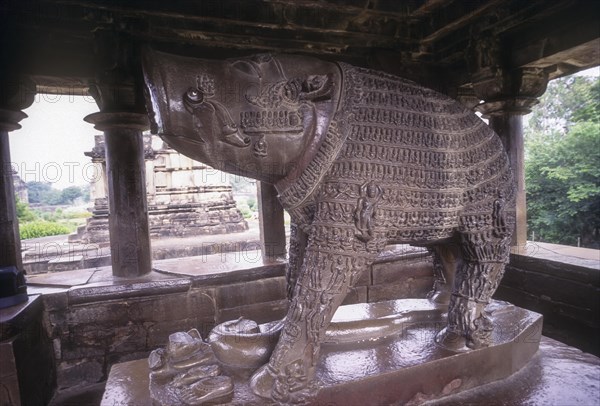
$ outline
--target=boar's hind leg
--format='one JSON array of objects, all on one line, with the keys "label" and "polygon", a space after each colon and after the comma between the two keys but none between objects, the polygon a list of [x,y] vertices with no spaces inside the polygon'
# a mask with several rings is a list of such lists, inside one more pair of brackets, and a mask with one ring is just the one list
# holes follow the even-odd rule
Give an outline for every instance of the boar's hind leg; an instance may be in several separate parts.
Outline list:
[{"label": "boar's hind leg", "polygon": [[447,305],[449,304],[453,288],[455,276],[458,270],[462,265],[460,247],[457,242],[450,242],[450,243],[428,247],[429,251],[433,256],[434,283],[433,289],[428,294],[428,299],[435,303]]},{"label": "boar's hind leg", "polygon": [[251,379],[250,384],[254,392],[263,397],[270,397],[279,403],[300,403],[316,393],[317,388],[314,379],[320,346],[333,315],[345,297],[348,289],[365,269],[371,264],[376,254],[368,253],[342,247],[342,243],[334,244],[331,238],[340,231],[326,226],[319,226],[309,237],[302,267],[295,287],[293,296],[278,343],[268,363],[256,372]]},{"label": "boar's hind leg", "polygon": [[455,278],[454,287],[449,306],[447,327],[438,334],[435,341],[443,346],[456,350],[473,349],[487,345],[492,329],[492,322],[486,313],[485,308],[498,286],[509,258],[512,229],[504,214],[502,200],[498,200],[493,203],[493,213],[491,222],[487,222],[474,216],[466,217],[463,221],[463,228],[460,232],[462,263]]}]

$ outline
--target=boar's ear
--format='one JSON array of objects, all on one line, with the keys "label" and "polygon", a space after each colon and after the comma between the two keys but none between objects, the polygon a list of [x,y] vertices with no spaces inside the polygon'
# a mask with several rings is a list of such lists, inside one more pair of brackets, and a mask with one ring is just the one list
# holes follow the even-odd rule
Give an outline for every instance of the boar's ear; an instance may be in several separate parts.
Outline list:
[{"label": "boar's ear", "polygon": [[304,100],[319,101],[331,99],[333,92],[333,80],[332,75],[329,74],[325,75],[310,75],[301,83],[302,89],[299,97]]},{"label": "boar's ear", "polygon": [[260,70],[258,66],[255,62],[243,60],[234,61],[231,66],[235,69],[247,75],[254,77],[261,77]]}]

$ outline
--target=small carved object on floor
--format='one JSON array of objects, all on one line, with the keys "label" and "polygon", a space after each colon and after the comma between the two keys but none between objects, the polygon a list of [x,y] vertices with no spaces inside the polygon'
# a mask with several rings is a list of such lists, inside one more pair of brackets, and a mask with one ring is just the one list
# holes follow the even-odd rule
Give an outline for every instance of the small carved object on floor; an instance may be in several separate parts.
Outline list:
[{"label": "small carved object on floor", "polygon": [[149,355],[148,362],[150,370],[150,393],[155,404],[162,405],[182,404],[187,405],[199,405],[209,402],[229,402],[233,396],[233,384],[231,378],[223,375],[218,362],[209,344],[203,341],[199,333],[195,328],[187,332],[178,332],[170,335],[167,347],[155,350]]},{"label": "small carved object on floor", "polygon": [[412,82],[382,72],[295,55],[258,55],[234,60],[211,60],[190,58],[149,51],[144,54],[144,71],[153,130],[175,149],[213,167],[275,184],[282,205],[291,215],[294,239],[302,232],[308,236],[307,241],[294,240],[287,270],[291,302],[278,342],[268,362],[249,381],[255,393],[282,403],[298,403],[310,398],[318,386],[314,379],[319,350],[332,317],[347,293],[387,244],[406,243],[430,247],[435,252],[438,275],[432,301],[448,304],[448,324],[436,337],[437,344],[458,352],[487,345],[492,327],[485,309],[497,287],[509,257],[511,235],[515,220],[513,180],[508,159],[500,139],[482,120],[458,102]]}]

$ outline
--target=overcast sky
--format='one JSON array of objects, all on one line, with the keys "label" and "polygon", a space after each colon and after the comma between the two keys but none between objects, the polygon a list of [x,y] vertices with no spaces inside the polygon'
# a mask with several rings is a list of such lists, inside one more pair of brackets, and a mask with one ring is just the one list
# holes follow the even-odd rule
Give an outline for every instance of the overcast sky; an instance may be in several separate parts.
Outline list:
[{"label": "overcast sky", "polygon": [[[11,157],[12,164],[25,182],[34,181],[52,182],[54,187],[61,189],[73,185],[85,185],[95,176],[90,159],[83,155],[84,151],[90,151],[94,144],[94,135],[99,134],[92,125],[83,121],[84,116],[99,111],[92,97],[38,94],[32,106],[24,111],[29,117],[21,121],[22,129],[10,133]],[[594,76],[600,76],[600,68],[597,67],[580,73],[585,75]]]},{"label": "overcast sky", "polygon": [[93,170],[89,167],[92,159],[83,155],[84,151],[90,151],[94,144],[94,135],[99,133],[93,126],[82,120],[86,115],[99,111],[92,97],[38,94],[34,103],[24,111],[29,117],[21,121],[22,129],[10,133],[11,159],[13,168],[17,169],[22,179],[26,182],[33,181],[52,182],[54,187],[60,189],[73,185],[85,185],[94,174]]}]

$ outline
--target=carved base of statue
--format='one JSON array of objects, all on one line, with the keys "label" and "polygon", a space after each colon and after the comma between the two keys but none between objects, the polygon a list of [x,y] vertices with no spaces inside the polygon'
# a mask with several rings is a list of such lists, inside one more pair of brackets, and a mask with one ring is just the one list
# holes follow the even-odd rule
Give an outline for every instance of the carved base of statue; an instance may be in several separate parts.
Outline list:
[{"label": "carved base of statue", "polygon": [[233,396],[233,384],[231,378],[221,374],[221,368],[213,353],[210,345],[203,341],[198,331],[194,329],[187,332],[180,332],[169,335],[169,342],[167,346],[153,351],[148,358],[148,365],[151,370],[150,375],[150,393],[154,404],[164,406],[176,404],[187,405],[198,405],[213,402],[222,403],[230,401]]},{"label": "carved base of statue", "polygon": [[[487,316],[496,326],[489,338],[489,346],[464,352],[464,339],[448,336],[443,346],[432,344],[441,326],[447,325],[446,306],[426,299],[404,299],[377,303],[340,306],[326,332],[315,370],[315,380],[298,386],[298,392],[277,402],[281,404],[317,403],[322,404],[417,404],[460,392],[510,376],[528,363],[538,349],[542,327],[542,316],[501,301],[493,301],[486,309]],[[149,357],[149,394],[155,405],[182,404],[186,405],[263,403],[267,400],[256,395],[262,390],[257,384],[257,376],[267,381],[266,389],[277,384],[277,377],[270,375],[267,363],[278,340],[283,323],[275,322],[259,325],[250,320],[240,319],[216,326],[205,343],[196,330],[172,334],[165,349],[155,350]],[[449,349],[447,343],[456,344],[454,350]]]}]

